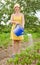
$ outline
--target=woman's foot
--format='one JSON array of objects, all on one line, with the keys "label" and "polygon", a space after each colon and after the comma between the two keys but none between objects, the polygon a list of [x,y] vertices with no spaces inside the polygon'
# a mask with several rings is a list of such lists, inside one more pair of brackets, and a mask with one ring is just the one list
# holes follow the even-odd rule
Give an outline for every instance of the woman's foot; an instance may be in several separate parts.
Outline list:
[{"label": "woman's foot", "polygon": [[11,58],[15,58],[15,55],[13,54],[12,53]]}]

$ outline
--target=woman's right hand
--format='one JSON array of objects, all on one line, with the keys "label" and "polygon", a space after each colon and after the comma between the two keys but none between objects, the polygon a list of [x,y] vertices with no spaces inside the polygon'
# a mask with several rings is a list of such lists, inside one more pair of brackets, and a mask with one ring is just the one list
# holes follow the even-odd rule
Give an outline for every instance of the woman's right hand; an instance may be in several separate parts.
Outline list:
[{"label": "woman's right hand", "polygon": [[18,22],[14,21],[10,22],[13,24],[17,24],[15,25],[20,24]]},{"label": "woman's right hand", "polygon": [[10,22],[13,24],[16,24],[15,21]]}]

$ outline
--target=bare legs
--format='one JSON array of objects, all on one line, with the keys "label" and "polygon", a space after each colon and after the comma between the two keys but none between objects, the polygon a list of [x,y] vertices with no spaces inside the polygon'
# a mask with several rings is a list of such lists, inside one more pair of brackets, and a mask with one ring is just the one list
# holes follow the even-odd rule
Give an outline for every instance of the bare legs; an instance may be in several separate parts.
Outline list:
[{"label": "bare legs", "polygon": [[19,54],[20,52],[21,45],[21,41],[19,40],[14,40],[13,43],[13,54]]}]

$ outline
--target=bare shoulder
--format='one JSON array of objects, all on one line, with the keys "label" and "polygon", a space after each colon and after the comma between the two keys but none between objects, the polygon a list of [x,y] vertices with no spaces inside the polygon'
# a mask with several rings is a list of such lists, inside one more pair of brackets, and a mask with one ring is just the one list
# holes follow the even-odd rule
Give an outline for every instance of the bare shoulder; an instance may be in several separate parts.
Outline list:
[{"label": "bare shoulder", "polygon": [[22,16],[24,16],[24,14],[22,13],[19,14]]},{"label": "bare shoulder", "polygon": [[19,13],[23,16],[25,14],[21,13]]},{"label": "bare shoulder", "polygon": [[24,18],[24,14],[22,13],[19,14],[23,17],[21,18]]}]

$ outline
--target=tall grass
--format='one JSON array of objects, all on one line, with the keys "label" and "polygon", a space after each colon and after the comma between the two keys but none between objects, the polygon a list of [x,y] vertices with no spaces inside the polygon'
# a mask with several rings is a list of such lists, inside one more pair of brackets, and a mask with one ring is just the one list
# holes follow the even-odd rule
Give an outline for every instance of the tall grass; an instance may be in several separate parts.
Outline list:
[{"label": "tall grass", "polygon": [[[10,33],[2,33],[4,32],[0,33],[0,47],[5,47],[6,48],[9,44],[13,44],[11,42],[10,36]],[[32,38],[34,39],[38,39],[39,38],[40,40],[40,33],[32,33]],[[23,42],[28,42],[28,38],[27,34],[28,34],[25,30],[26,34],[24,34],[24,38]]]}]

